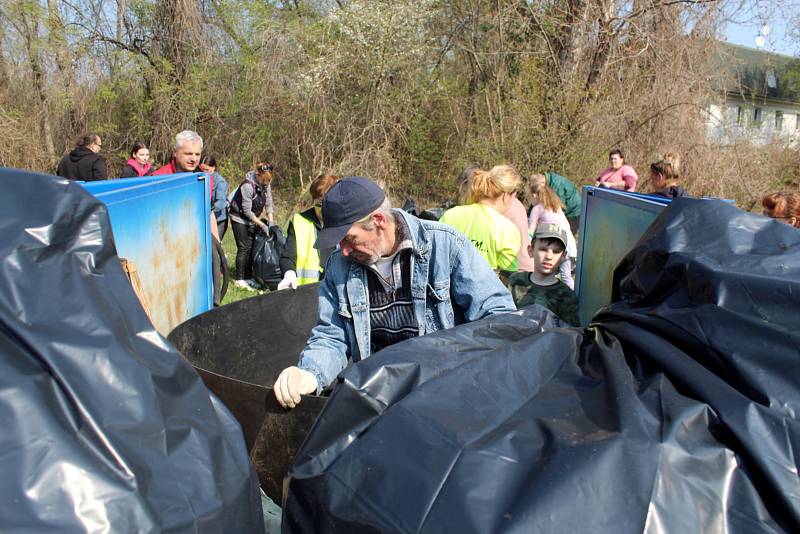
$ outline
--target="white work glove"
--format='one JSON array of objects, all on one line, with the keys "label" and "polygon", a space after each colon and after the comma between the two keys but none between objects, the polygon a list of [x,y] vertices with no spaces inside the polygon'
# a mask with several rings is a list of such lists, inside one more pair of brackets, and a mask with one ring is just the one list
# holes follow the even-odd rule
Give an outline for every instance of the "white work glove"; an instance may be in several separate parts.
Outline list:
[{"label": "white work glove", "polygon": [[293,408],[299,404],[301,400],[300,395],[315,393],[318,386],[316,378],[311,372],[292,366],[283,370],[276,381],[273,387],[274,393],[278,402],[285,408]]},{"label": "white work glove", "polygon": [[290,270],[285,273],[283,278],[281,282],[277,285],[277,289],[281,290],[289,288],[293,289],[297,289],[298,285],[297,280],[297,276],[295,271]]}]

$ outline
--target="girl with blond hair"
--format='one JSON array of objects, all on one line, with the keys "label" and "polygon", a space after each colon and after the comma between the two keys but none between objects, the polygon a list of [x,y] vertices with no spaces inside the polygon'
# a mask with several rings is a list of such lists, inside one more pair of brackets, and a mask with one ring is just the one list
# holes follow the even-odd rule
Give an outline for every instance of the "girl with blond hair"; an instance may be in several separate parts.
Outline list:
[{"label": "girl with blond hair", "polygon": [[478,170],[472,173],[468,183],[469,204],[455,207],[445,212],[440,221],[454,227],[468,237],[495,271],[503,271],[514,272],[518,270],[517,254],[521,243],[520,231],[505,215],[511,205],[522,185],[522,179],[513,167],[506,165],[494,166],[489,172]]},{"label": "girl with blond hair", "polygon": [[666,197],[671,199],[674,198],[687,196],[686,190],[679,185],[680,171],[680,160],[678,155],[674,153],[666,153],[662,159],[650,165],[650,180],[652,188],[652,194]]}]

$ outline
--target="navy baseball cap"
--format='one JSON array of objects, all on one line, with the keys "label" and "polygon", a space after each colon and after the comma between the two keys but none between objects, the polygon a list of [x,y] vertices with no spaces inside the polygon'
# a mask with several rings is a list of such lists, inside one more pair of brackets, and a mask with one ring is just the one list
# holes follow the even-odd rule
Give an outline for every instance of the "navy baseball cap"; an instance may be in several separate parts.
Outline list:
[{"label": "navy baseball cap", "polygon": [[319,233],[314,246],[318,249],[333,248],[342,240],[354,223],[364,218],[381,206],[385,199],[385,193],[375,182],[363,177],[345,177],[334,185],[323,197],[322,207],[323,227]]}]

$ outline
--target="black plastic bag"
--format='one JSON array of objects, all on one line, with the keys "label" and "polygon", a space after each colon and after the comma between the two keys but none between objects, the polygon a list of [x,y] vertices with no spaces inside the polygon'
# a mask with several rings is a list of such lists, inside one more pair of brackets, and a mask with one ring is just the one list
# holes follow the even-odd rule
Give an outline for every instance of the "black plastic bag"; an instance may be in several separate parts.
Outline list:
[{"label": "black plastic bag", "polygon": [[406,212],[412,215],[418,216],[418,211],[417,206],[415,200],[409,198],[405,200],[405,201],[401,209]]},{"label": "black plastic bag", "polygon": [[73,181],[2,168],[0,178],[6,197],[0,220],[4,233],[0,251],[0,412],[4,430],[0,433],[0,519],[3,531],[48,532],[264,532],[257,478],[250,463],[239,425],[220,401],[210,394],[194,370],[151,325],[119,263],[105,206]]},{"label": "black plastic bag", "polygon": [[430,208],[422,211],[419,215],[419,218],[425,220],[438,221],[447,210],[454,206],[453,202],[447,201],[439,207]]},{"label": "black plastic bag", "polygon": [[284,504],[284,532],[613,532],[617,533],[706,532],[794,532],[800,530],[800,481],[796,459],[800,456],[800,374],[795,372],[800,344],[800,232],[778,222],[746,213],[722,202],[678,198],[657,219],[616,271],[615,303],[598,313],[590,329],[552,328],[544,311],[533,309],[483,320],[394,345],[345,371],[290,470]]},{"label": "black plastic bag", "polygon": [[263,287],[271,290],[275,290],[282,279],[280,267],[280,258],[283,252],[285,245],[285,237],[281,229],[277,226],[270,226],[268,233],[263,232],[260,228],[256,229],[253,246],[253,275],[255,280]]},{"label": "black plastic bag", "polygon": [[420,213],[419,218],[424,220],[437,221],[441,218],[444,213],[445,209],[440,207],[430,208],[425,210]]}]

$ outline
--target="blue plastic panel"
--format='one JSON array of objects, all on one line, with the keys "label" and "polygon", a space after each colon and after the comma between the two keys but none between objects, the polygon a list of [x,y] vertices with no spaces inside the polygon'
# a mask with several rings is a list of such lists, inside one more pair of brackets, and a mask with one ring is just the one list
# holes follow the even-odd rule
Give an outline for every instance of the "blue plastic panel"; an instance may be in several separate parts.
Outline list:
[{"label": "blue plastic panel", "polygon": [[185,173],[165,176],[124,179],[85,183],[84,187],[107,206],[118,255],[135,263],[141,283],[146,306],[156,328],[165,335],[182,322],[213,307],[213,284],[211,266],[210,208],[208,182],[203,173]]},{"label": "blue plastic panel", "polygon": [[595,313],[602,307],[610,303],[613,277],[613,271],[622,259],[634,246],[650,224],[670,200],[663,197],[640,194],[587,186],[582,189],[582,212],[580,222],[580,238],[575,287],[579,298],[581,324],[587,325]]}]

